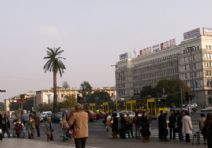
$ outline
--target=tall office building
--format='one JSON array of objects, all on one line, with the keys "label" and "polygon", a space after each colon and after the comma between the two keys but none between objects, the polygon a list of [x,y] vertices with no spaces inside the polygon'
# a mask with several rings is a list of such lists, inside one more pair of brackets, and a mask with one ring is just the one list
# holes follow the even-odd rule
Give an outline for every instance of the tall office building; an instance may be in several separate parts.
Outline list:
[{"label": "tall office building", "polygon": [[159,80],[166,79],[172,80],[173,79],[180,79],[186,82],[186,83],[191,89],[194,95],[194,101],[200,104],[209,105],[207,104],[212,104],[212,29],[208,28],[198,28],[187,32],[183,33],[184,39],[180,44],[176,45],[175,39],[168,40],[168,41],[153,45],[140,50],[140,54],[135,58],[129,58],[127,53],[121,54],[119,60],[116,64],[116,80],[117,98],[123,98],[128,99],[132,97],[140,92],[144,86],[155,86]]}]

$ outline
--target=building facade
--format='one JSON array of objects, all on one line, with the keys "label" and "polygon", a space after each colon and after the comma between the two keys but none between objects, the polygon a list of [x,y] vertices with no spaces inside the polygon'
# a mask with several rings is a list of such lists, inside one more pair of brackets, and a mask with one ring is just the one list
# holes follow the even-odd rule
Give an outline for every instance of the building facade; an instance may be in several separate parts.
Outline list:
[{"label": "building facade", "polygon": [[174,39],[152,46],[140,50],[140,54],[135,58],[129,58],[126,55],[125,58],[121,58],[116,64],[116,79],[117,97],[127,99],[132,97],[140,92],[144,86],[155,86],[157,82],[163,79],[180,79],[187,83],[187,84],[191,89],[194,96],[195,102],[206,105],[212,104],[212,29],[206,28],[198,28],[184,33],[184,40],[177,46]]}]

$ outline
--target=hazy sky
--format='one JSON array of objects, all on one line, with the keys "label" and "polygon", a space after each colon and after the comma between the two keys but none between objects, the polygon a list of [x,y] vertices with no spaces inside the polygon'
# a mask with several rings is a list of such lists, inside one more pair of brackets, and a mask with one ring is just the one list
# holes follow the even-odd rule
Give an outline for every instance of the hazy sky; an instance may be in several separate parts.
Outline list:
[{"label": "hazy sky", "polygon": [[199,27],[212,27],[212,0],[0,0],[0,61],[1,65],[0,76],[0,89],[6,89],[7,93],[0,93],[0,100],[33,90],[35,91],[52,87],[52,73],[44,73],[43,66],[46,61],[42,59],[46,54],[46,47],[57,47],[61,46],[64,51],[63,55],[66,59],[64,62],[67,68],[62,78],[58,77],[58,84],[61,85],[63,81],[68,81],[71,87],[79,87],[84,80],[89,81],[93,87],[114,86],[115,82],[114,67],[110,67],[118,61],[119,54],[126,52],[133,52],[133,50],[139,51],[139,49],[165,41],[172,38],[176,38],[178,43],[183,40],[183,32]]}]

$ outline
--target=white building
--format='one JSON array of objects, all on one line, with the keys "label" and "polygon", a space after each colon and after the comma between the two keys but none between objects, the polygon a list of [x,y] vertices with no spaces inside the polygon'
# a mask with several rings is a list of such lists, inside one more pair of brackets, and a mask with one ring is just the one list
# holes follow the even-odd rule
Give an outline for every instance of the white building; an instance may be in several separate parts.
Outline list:
[{"label": "white building", "polygon": [[120,55],[120,60],[116,64],[116,84],[117,94],[118,98],[130,98],[134,95],[139,93],[142,89],[142,87],[150,85],[155,86],[159,80],[164,79],[180,79],[186,82],[188,86],[190,86],[194,94],[194,99],[199,103],[207,105],[212,103],[212,29],[208,28],[198,28],[184,33],[184,40],[178,45],[176,45],[175,39],[171,39],[171,40],[142,49],[139,56],[135,58],[130,59],[127,55],[123,56],[124,54]]}]

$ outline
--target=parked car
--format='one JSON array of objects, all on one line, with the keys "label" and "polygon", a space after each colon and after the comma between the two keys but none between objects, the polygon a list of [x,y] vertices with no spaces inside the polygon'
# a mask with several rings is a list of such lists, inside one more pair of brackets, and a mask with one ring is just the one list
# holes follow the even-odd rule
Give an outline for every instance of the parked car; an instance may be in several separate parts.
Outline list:
[{"label": "parked car", "polygon": [[50,111],[43,111],[42,113],[41,111],[40,118],[41,123],[42,122],[46,121],[46,120],[48,116],[52,116],[52,112]]},{"label": "parked car", "polygon": [[96,113],[91,110],[87,110],[86,112],[88,113],[89,121],[92,121],[96,120]]},{"label": "parked car", "polygon": [[123,116],[126,117],[128,113],[131,118],[135,117],[135,112],[131,111],[119,111],[121,112],[116,112],[117,114],[118,119],[121,115],[125,115]]},{"label": "parked car", "polygon": [[53,123],[59,123],[62,118],[62,112],[57,112],[59,113],[55,113],[51,115],[51,119]]}]

